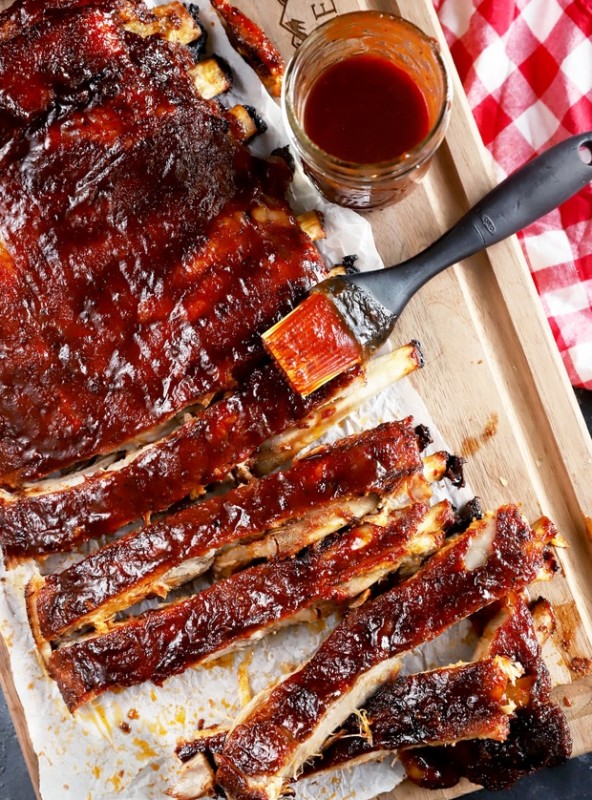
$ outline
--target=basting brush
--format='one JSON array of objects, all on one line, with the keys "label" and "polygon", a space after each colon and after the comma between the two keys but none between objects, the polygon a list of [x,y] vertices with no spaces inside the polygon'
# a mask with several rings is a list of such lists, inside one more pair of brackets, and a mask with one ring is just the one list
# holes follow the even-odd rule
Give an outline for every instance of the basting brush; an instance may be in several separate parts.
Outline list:
[{"label": "basting brush", "polygon": [[592,131],[572,137],[549,149],[504,180],[437,241],[416,256],[396,266],[367,272],[334,276],[318,284],[301,304],[262,336],[265,348],[279,365],[296,391],[306,396],[343,371],[367,359],[388,337],[408,301],[426,282],[450,266],[517,232],[561,204],[592,180]]}]

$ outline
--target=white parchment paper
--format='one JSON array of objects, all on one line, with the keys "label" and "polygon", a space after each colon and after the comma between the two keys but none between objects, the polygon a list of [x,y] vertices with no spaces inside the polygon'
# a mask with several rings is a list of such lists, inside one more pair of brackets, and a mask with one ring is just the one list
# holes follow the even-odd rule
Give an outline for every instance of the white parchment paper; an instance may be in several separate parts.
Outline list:
[{"label": "white parchment paper", "polygon": [[[155,800],[165,798],[165,790],[174,784],[177,766],[172,754],[178,738],[190,736],[201,720],[207,725],[229,723],[247,700],[246,685],[254,694],[290,671],[315,650],[335,621],[330,619],[311,626],[300,625],[271,636],[253,648],[222,658],[215,666],[195,668],[168,680],[162,688],[148,684],[105,695],[73,716],[68,714],[54,682],[43,671],[30,633],[24,601],[24,588],[34,572],[33,565],[25,564],[10,572],[0,567],[0,629],[9,650],[14,683],[22,703],[33,746],[39,758],[40,789],[43,800]],[[328,236],[319,246],[329,263],[339,263],[346,254],[360,254],[360,268],[370,269],[382,266],[368,222],[352,211],[338,208],[324,201],[301,175],[296,177],[293,204],[302,209],[318,208],[324,212]],[[234,69],[235,87],[225,103],[246,102],[255,106],[268,123],[269,131],[252,146],[262,156],[286,143],[280,109],[266,93],[256,76],[232,50],[213,12],[204,1],[200,9],[210,37],[209,49],[225,57]],[[385,761],[299,784],[296,795],[302,800],[366,800],[393,788],[402,777],[401,769]],[[325,438],[329,440],[410,414],[429,427],[434,439],[433,450],[446,447],[423,403],[406,380],[371,401]],[[472,643],[462,625],[456,632],[407,659],[406,672],[470,657]],[[468,488],[452,498],[458,505],[473,496]]]}]

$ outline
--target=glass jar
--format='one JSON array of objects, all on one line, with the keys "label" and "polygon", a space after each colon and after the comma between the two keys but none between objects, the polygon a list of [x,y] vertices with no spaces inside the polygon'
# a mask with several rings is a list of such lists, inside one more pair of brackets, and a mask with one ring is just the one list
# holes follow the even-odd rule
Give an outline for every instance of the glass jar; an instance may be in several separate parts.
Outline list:
[{"label": "glass jar", "polygon": [[[306,38],[287,67],[282,95],[282,107],[290,144],[308,176],[327,199],[344,206],[362,209],[383,207],[399,200],[423,177],[432,157],[443,140],[450,114],[452,92],[448,74],[437,42],[422,32],[418,27],[396,15],[374,11],[363,11],[339,15],[322,25]],[[364,164],[341,160],[320,148],[308,136],[303,126],[304,111],[310,90],[317,78],[335,63],[349,57],[366,54],[385,58],[407,74],[420,90],[427,104],[429,129],[427,135],[411,149],[391,160]]]}]

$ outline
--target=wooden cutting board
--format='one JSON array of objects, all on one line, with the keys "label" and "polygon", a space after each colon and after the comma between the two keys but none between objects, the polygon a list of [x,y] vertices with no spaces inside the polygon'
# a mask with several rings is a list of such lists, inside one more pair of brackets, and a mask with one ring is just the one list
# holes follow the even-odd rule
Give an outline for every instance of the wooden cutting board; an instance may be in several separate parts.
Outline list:
[{"label": "wooden cutting board", "polygon": [[[592,503],[592,444],[566,376],[517,239],[510,239],[433,279],[410,303],[397,326],[396,339],[401,344],[415,337],[422,342],[427,366],[412,380],[453,451],[468,455],[467,478],[489,508],[509,501],[522,503],[526,516],[532,521],[543,512],[552,518],[570,546],[559,553],[563,573],[550,584],[535,588],[553,602],[559,617],[559,637],[564,659],[571,668],[573,683],[557,690],[557,698],[565,707],[574,739],[574,755],[592,750]],[[439,40],[453,76],[455,96],[448,135],[423,184],[396,206],[369,214],[379,251],[387,264],[395,263],[424,248],[494,185],[487,156],[454,68],[430,0],[234,0],[255,19],[289,57],[305,35],[335,14],[361,9],[397,11]],[[37,761],[12,681],[4,645],[0,643],[0,677],[34,784],[38,785]],[[426,792],[403,783],[390,797],[405,800],[450,798],[474,787],[467,784],[447,792]]]},{"label": "wooden cutting board", "polygon": [[[573,683],[555,691],[570,721],[575,755],[592,750],[592,506],[592,443],[569,383],[518,241],[514,237],[446,272],[425,286],[406,309],[394,333],[400,343],[415,337],[422,342],[427,366],[411,379],[454,452],[468,456],[467,478],[488,508],[511,501],[521,502],[529,520],[544,512],[554,520],[570,546],[559,553],[563,574],[535,591],[550,598],[558,614],[561,653],[571,670]],[[380,252],[386,264],[396,263],[424,248],[454,222],[495,184],[489,161],[430,0],[265,0],[241,0],[240,7],[256,18],[288,57],[305,34],[334,15],[364,8],[398,12],[438,40],[451,71],[455,93],[452,116],[446,139],[423,185],[394,207],[368,214]],[[388,797],[407,800],[451,798],[475,788],[467,783],[448,791],[430,792],[405,783]]]}]

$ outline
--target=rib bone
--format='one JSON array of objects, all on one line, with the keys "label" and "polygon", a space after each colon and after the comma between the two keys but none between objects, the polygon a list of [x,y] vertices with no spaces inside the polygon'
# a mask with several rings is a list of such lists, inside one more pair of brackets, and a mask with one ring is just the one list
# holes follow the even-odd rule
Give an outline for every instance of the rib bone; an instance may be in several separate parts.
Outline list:
[{"label": "rib bone", "polygon": [[232,77],[226,64],[220,59],[214,56],[200,61],[194,66],[189,69],[189,73],[193,81],[196,88],[204,99],[211,99],[225,93],[232,88]]},{"label": "rib bone", "polygon": [[184,4],[176,1],[159,6],[149,11],[134,3],[130,3],[128,10],[123,3],[120,13],[125,29],[143,37],[158,35],[169,41],[184,44],[190,44],[201,38],[203,34],[198,24]]}]

